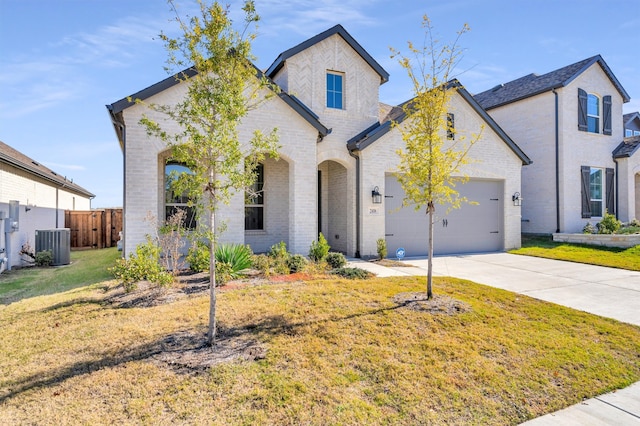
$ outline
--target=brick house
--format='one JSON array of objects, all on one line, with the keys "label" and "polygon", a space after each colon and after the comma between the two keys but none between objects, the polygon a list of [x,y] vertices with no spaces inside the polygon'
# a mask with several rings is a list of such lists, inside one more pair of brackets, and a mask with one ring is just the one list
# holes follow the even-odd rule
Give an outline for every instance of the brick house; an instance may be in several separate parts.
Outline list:
[{"label": "brick house", "polygon": [[[246,206],[243,194],[235,194],[228,206],[222,206],[218,214],[226,220],[227,228],[220,241],[247,243],[256,252],[267,251],[272,244],[284,241],[291,252],[305,254],[320,231],[324,234],[333,250],[352,256],[375,256],[377,238],[387,238],[390,254],[399,246],[407,246],[407,256],[426,254],[427,232],[424,215],[409,208],[398,209],[402,194],[393,175],[399,161],[395,151],[403,145],[398,130],[390,127],[392,120],[401,121],[401,108],[379,103],[379,86],[388,82],[389,75],[342,26],[338,25],[282,53],[265,72],[283,91],[251,111],[240,125],[240,134],[246,141],[254,128],[268,130],[277,126],[281,148],[279,161],[268,159],[263,163],[260,176],[263,193],[258,202]],[[465,207],[438,218],[449,225],[439,227],[440,239],[449,242],[436,247],[436,253],[502,250],[520,246],[520,208],[513,200],[513,194],[520,193],[521,167],[531,161],[458,82],[452,82],[449,89],[455,91],[450,107],[458,135],[477,133],[484,127],[481,140],[471,149],[475,161],[463,170],[472,179],[460,190],[479,204]],[[167,163],[169,151],[160,141],[148,136],[139,121],[143,113],[152,114],[143,106],[128,99],[141,99],[158,104],[177,102],[184,94],[184,87],[172,77],[107,106],[124,155],[124,253],[130,252],[153,230],[143,219],[149,210],[159,217],[164,217],[168,207],[164,192],[167,167],[180,167]],[[382,196],[372,197],[374,191]]]},{"label": "brick house", "polygon": [[523,233],[546,234],[557,232],[579,233],[589,221],[594,224],[601,219],[605,211],[617,215],[620,220],[627,221],[640,216],[636,202],[639,197],[640,155],[634,155],[635,148],[624,141],[622,105],[629,101],[629,96],[601,56],[597,55],[542,75],[531,74],[475,95],[475,99],[491,116],[531,157],[533,164],[522,171],[522,229]]}]

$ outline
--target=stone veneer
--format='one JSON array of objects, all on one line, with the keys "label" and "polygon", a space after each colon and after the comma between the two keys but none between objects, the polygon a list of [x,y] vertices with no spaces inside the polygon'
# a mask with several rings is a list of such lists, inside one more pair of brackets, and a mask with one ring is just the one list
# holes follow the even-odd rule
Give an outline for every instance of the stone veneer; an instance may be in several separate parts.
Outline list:
[{"label": "stone veneer", "polygon": [[553,233],[553,241],[578,244],[584,244],[612,247],[629,248],[640,244],[640,234],[579,234],[557,233]]}]

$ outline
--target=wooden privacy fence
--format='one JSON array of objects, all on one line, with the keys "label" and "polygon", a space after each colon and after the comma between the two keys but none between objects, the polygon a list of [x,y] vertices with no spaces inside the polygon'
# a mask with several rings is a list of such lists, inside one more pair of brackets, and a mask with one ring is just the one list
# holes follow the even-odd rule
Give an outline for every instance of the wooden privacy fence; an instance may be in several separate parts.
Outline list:
[{"label": "wooden privacy fence", "polygon": [[88,211],[65,211],[65,227],[70,229],[71,249],[82,249],[115,247],[119,238],[119,234],[122,230],[122,208],[119,209],[99,209]]}]

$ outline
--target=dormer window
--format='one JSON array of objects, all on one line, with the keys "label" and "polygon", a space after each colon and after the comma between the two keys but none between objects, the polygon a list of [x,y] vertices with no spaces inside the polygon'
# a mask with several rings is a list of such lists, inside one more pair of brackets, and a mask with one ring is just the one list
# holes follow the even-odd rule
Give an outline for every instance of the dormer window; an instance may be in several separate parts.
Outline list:
[{"label": "dormer window", "polygon": [[344,74],[331,71],[327,71],[327,92],[326,90],[327,103],[326,104],[328,108],[343,109],[343,99],[344,93],[343,86]]}]

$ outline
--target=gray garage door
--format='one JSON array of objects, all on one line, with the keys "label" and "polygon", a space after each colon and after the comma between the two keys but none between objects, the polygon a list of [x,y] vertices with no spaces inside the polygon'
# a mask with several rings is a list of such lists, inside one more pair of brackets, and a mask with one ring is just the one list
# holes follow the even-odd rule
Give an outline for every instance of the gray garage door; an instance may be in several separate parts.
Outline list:
[{"label": "gray garage door", "polygon": [[[436,217],[434,229],[434,254],[443,254],[482,252],[502,250],[504,245],[503,194],[503,185],[501,181],[481,180],[471,180],[457,187],[458,192],[470,201],[474,201],[479,204],[464,204],[458,209],[452,209],[448,214],[446,206],[436,206]],[[417,211],[412,207],[402,207],[403,190],[395,177],[389,174],[386,178],[385,192],[386,226],[385,233],[389,257],[394,257],[398,247],[404,248],[406,257],[426,255],[428,250],[428,216],[423,209]]]}]

